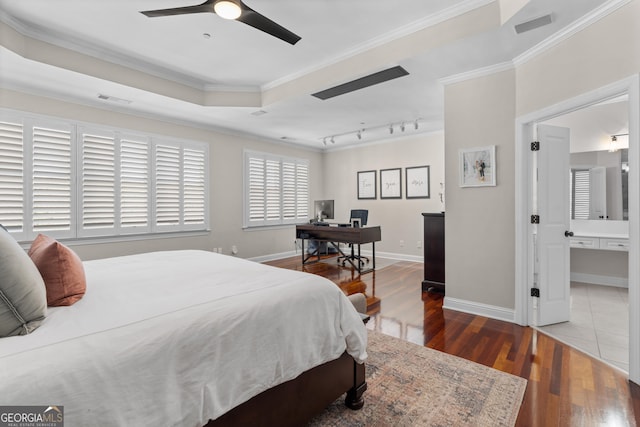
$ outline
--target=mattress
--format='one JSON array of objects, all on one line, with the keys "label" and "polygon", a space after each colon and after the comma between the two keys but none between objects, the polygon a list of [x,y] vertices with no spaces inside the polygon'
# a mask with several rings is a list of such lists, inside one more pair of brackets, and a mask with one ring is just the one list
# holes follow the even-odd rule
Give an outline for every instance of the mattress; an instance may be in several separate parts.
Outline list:
[{"label": "mattress", "polygon": [[358,314],[340,289],[327,279],[297,271],[281,269],[216,253],[189,250],[158,252],[83,262],[88,283],[85,297],[72,306],[50,308],[45,322],[30,335],[0,339],[0,405],[63,405],[68,426],[147,425],[200,426],[267,389],[296,377],[302,372],[336,358],[346,351],[360,363],[366,359],[366,330]]}]

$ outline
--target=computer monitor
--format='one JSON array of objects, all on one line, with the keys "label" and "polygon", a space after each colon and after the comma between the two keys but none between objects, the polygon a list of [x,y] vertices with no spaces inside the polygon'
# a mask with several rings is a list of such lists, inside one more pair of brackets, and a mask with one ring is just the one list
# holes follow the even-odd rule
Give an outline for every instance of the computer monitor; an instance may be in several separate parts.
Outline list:
[{"label": "computer monitor", "polygon": [[334,200],[315,200],[314,203],[314,209],[315,219],[319,220],[330,219],[334,219]]}]

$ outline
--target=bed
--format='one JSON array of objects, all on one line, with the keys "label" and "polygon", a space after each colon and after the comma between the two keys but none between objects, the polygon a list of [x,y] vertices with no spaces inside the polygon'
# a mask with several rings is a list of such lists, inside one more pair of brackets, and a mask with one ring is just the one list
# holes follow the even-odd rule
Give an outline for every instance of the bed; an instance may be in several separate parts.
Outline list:
[{"label": "bed", "polygon": [[85,297],[69,307],[49,307],[45,321],[29,335],[0,338],[0,405],[62,405],[68,426],[147,425],[203,426],[230,425],[301,425],[346,391],[348,405],[356,409],[362,406],[362,394],[366,387],[363,362],[366,358],[366,329],[354,307],[335,284],[318,276],[273,267],[207,251],[186,250],[157,252],[83,262],[87,285]]}]

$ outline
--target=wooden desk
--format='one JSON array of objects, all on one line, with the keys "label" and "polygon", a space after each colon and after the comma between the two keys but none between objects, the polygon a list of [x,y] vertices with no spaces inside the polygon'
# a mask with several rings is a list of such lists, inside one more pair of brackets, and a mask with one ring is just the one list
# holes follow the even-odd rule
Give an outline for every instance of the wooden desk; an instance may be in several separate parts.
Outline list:
[{"label": "wooden desk", "polygon": [[[354,264],[352,260],[347,258],[351,265],[360,273],[366,273],[375,270],[375,242],[381,240],[381,230],[379,226],[367,227],[346,227],[330,225],[331,226],[321,226],[310,224],[302,224],[296,226],[296,237],[302,240],[302,263],[317,262],[320,260],[320,252],[318,249],[315,254],[305,255],[305,240],[309,239],[327,242],[333,245],[341,255],[347,257],[336,243],[344,243],[358,246],[358,257],[360,254],[360,244],[372,243],[372,268],[367,270],[362,270],[359,262]],[[317,260],[313,261],[308,260],[317,254]]]}]

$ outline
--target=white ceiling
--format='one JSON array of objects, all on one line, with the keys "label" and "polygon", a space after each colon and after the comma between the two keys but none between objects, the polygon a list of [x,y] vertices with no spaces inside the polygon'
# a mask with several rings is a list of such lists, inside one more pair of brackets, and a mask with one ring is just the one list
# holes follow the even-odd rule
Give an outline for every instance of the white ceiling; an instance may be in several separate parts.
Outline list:
[{"label": "white ceiling", "polygon": [[[497,10],[497,0],[346,0],[244,0],[247,5],[303,38],[293,46],[242,23],[223,20],[211,12],[149,19],[138,11],[195,5],[204,0],[0,0],[0,21],[18,31],[27,41],[42,41],[82,54],[85,72],[42,54],[33,59],[2,42],[0,53],[0,86],[147,116],[236,133],[241,133],[323,149],[322,138],[336,136],[327,149],[399,136],[401,122],[407,122],[405,134],[443,129],[443,87],[439,79],[513,60],[557,32],[611,0],[531,0],[502,27],[493,17],[485,22],[464,21],[465,15]],[[410,75],[324,101],[309,94],[397,65],[403,66]],[[513,25],[550,13],[554,23],[517,36]],[[127,67],[128,73],[105,75],[100,71],[101,60]],[[169,82],[163,86],[135,83],[134,74],[147,73],[149,83],[159,76]],[[130,105],[97,100],[99,93],[130,100]],[[356,130],[365,128],[361,142],[356,137]],[[389,124],[395,125],[395,135],[389,135]],[[267,114],[253,115],[261,109]],[[405,46],[390,52],[393,46]]]}]

